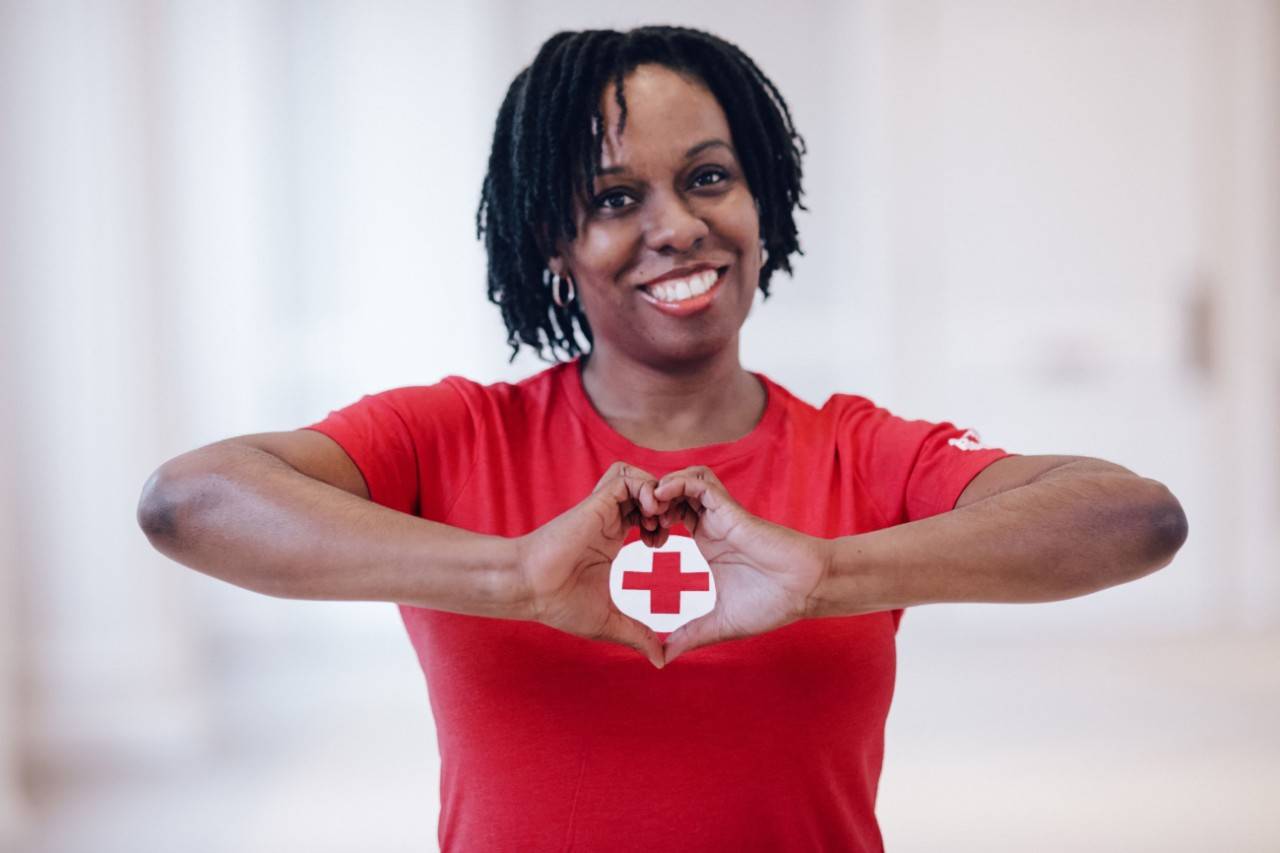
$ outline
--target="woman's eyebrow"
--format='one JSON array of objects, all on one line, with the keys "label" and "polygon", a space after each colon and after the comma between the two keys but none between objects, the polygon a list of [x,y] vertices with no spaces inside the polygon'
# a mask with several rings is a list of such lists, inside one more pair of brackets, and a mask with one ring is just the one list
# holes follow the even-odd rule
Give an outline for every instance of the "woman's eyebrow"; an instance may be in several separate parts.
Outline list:
[{"label": "woman's eyebrow", "polygon": [[734,154],[732,146],[725,141],[718,138],[714,138],[706,140],[695,145],[687,151],[685,157],[688,159],[696,156],[703,151],[714,146],[721,146],[727,149]]},{"label": "woman's eyebrow", "polygon": [[[714,138],[697,143],[686,152],[685,159],[691,159],[707,149],[717,146],[725,147],[730,153],[735,153],[731,145],[722,139]],[[596,172],[597,176],[606,176],[624,173],[628,170],[623,164],[600,169]]]}]

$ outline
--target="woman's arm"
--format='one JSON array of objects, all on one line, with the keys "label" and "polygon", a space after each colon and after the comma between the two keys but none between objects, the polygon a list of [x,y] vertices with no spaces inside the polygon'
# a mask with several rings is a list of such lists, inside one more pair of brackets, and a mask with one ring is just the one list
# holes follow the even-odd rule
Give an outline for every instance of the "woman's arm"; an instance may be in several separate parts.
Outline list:
[{"label": "woman's arm", "polygon": [[[392,510],[304,473],[275,454],[231,439],[178,456],[161,466],[145,483],[138,507],[138,522],[155,549],[181,564],[239,586],[278,598],[388,601],[474,615],[523,618],[526,605],[520,594],[515,539],[474,533]],[[317,441],[316,435],[309,433],[297,442]],[[338,470],[330,463],[316,471]]]},{"label": "woman's arm", "polygon": [[653,491],[656,498],[671,505],[660,517],[665,528],[679,520],[689,529],[714,573],[718,597],[712,611],[683,625],[666,639],[666,662],[707,644],[762,633],[804,618],[857,615],[937,602],[1038,602],[1070,598],[1132,580],[1167,564],[1187,537],[1187,522],[1179,503],[1164,486],[1106,461],[1077,457],[1014,456],[992,463],[970,483],[953,511],[872,532],[833,539],[810,536],[749,514],[734,500],[710,469],[697,466],[666,474]]},{"label": "woman's arm", "polygon": [[941,602],[1045,602],[1077,597],[1142,577],[1169,563],[1187,536],[1187,521],[1179,502],[1163,485],[1108,462],[1086,457],[1028,457],[1006,457],[990,465],[966,490],[954,511],[885,529],[831,540],[826,571],[809,599],[810,616],[850,615]]}]

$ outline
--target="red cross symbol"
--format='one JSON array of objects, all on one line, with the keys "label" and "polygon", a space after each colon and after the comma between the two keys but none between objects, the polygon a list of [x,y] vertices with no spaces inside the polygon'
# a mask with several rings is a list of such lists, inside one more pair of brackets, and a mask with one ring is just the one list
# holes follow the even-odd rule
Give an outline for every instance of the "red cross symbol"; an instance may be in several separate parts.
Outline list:
[{"label": "red cross symbol", "polygon": [[680,569],[680,552],[657,552],[653,555],[652,572],[625,571],[623,575],[622,588],[628,590],[650,590],[650,612],[655,613],[680,613],[681,591],[709,591],[710,579],[707,572],[682,573]]}]

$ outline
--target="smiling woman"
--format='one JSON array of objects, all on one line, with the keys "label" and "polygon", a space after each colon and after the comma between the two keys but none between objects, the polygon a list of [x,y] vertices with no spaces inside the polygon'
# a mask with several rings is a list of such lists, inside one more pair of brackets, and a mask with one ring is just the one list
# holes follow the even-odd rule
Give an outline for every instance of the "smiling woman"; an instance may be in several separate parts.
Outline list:
[{"label": "smiling woman", "polygon": [[734,147],[726,116],[708,89],[695,80],[658,64],[637,66],[624,81],[632,94],[628,129],[624,136],[612,83],[603,96],[605,126],[612,131],[605,137],[602,166],[589,198],[575,199],[575,239],[559,241],[548,264],[553,274],[574,281],[579,301],[595,332],[588,373],[593,380],[622,358],[657,365],[721,357],[736,350],[736,336],[750,309],[761,275],[763,251],[756,205]]},{"label": "smiling woman", "polygon": [[[752,292],[757,285],[767,295],[774,270],[791,271],[790,257],[800,250],[792,211],[800,205],[803,140],[793,126],[784,98],[748,57],[735,46],[704,32],[677,28],[645,27],[622,33],[607,31],[556,34],[543,45],[532,65],[515,77],[500,111],[477,221],[489,253],[489,297],[502,306],[514,354],[520,344],[576,355],[582,350],[576,332],[595,344],[589,304],[554,302],[554,277],[591,276],[602,263],[626,266],[600,272],[627,276],[632,287],[672,273],[671,252],[676,251],[687,266],[711,263],[710,254],[739,264],[733,275]],[[641,240],[668,244],[665,264],[634,255]],[[575,243],[585,252],[579,263],[558,256]],[[690,255],[688,241],[699,240],[698,255]],[[618,257],[625,242],[631,257]]]},{"label": "smiling woman", "polygon": [[428,682],[442,760],[442,850],[882,850],[874,807],[895,673],[895,636],[906,606],[942,601],[1048,602],[1135,579],[1168,563],[1187,533],[1180,505],[1161,484],[1099,459],[1011,455],[952,423],[904,419],[858,395],[835,393],[818,409],[739,361],[739,335],[756,295],[800,248],[792,215],[799,203],[802,145],[779,91],[737,47],[702,31],[652,27],[556,34],[512,83],[499,113],[477,221],[489,255],[488,296],[501,307],[511,346],[567,359],[517,383],[480,384],[460,376],[371,394],[297,431],[236,437],[170,460],[145,485],[138,518],[155,546],[184,564],[269,595],[396,601]]}]

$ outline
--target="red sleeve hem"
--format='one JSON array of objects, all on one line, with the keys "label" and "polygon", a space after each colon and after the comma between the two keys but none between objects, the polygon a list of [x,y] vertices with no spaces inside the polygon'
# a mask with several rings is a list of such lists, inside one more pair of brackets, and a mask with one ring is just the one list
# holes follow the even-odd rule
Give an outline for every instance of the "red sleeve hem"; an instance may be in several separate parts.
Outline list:
[{"label": "red sleeve hem", "polygon": [[365,469],[358,455],[352,452],[352,448],[347,443],[345,435],[331,423],[322,425],[319,423],[299,428],[315,431],[326,436],[339,445],[351,460],[359,472],[365,484],[366,491],[369,495],[370,500],[376,503],[381,503],[375,495],[369,474]]},{"label": "red sleeve hem", "polygon": [[978,474],[991,464],[1000,459],[1015,455],[1001,449],[992,449],[988,450],[972,451],[973,456],[966,459],[965,463],[958,467],[956,476],[949,480],[949,488],[939,496],[938,513],[952,511],[966,488]]}]

